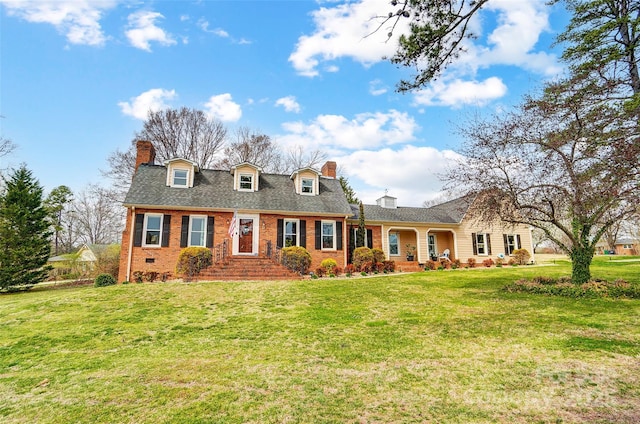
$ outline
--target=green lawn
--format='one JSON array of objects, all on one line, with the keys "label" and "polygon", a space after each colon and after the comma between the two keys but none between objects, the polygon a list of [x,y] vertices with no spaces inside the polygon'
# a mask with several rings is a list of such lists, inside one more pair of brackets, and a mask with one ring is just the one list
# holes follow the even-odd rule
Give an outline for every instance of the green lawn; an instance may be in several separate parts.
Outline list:
[{"label": "green lawn", "polygon": [[[368,278],[307,280],[291,282],[199,283],[152,283],[37,291],[0,295],[0,421],[4,423],[376,423],[570,423],[640,423],[640,300],[577,299],[505,293],[501,286],[520,277],[568,275],[571,269],[564,260],[546,266],[429,272]],[[592,269],[595,278],[640,280],[640,263],[597,258]]]}]

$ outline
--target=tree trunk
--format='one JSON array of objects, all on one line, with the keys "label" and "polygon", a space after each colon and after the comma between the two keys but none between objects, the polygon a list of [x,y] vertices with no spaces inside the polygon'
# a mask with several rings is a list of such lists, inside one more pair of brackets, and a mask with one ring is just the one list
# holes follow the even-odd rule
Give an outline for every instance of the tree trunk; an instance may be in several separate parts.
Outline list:
[{"label": "tree trunk", "polygon": [[570,255],[572,262],[572,280],[574,284],[583,284],[591,280],[590,267],[594,253],[594,249],[591,247],[578,246],[573,248],[570,253]]}]

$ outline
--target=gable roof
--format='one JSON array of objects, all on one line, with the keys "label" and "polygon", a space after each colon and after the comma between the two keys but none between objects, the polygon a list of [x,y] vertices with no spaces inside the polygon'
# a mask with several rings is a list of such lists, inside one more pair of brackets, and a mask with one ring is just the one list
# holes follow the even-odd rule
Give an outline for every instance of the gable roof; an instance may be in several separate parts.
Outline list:
[{"label": "gable roof", "polygon": [[[364,205],[364,213],[366,221],[377,221],[407,223],[422,223],[459,224],[463,219],[472,203],[474,197],[470,196],[466,196],[427,208],[423,207],[405,207],[387,208],[376,205]],[[359,205],[351,205],[353,215],[353,219],[359,219]]]},{"label": "gable roof", "polygon": [[282,212],[319,214],[343,216],[351,215],[351,208],[347,201],[339,181],[334,179],[319,178],[319,196],[302,196],[295,193],[294,183],[288,175],[270,174],[260,174],[259,179],[259,190],[254,192],[233,191],[233,176],[228,170],[211,170],[203,169],[195,175],[194,186],[189,189],[166,187],[166,167],[154,165],[141,165],[135,175],[124,201],[124,206],[148,207],[153,208],[205,210],[205,209]]}]

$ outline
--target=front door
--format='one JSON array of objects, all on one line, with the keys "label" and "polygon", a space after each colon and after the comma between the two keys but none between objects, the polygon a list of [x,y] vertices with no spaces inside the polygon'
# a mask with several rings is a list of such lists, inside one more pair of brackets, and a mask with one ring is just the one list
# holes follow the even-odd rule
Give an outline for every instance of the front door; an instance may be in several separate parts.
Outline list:
[{"label": "front door", "polygon": [[249,254],[253,253],[254,224],[254,219],[250,218],[242,218],[239,220],[238,243],[238,253],[242,253]]}]

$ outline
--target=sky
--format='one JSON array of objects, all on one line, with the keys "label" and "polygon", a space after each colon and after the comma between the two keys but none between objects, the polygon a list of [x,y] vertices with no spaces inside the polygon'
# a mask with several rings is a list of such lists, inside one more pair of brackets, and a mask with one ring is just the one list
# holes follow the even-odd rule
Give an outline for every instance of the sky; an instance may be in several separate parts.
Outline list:
[{"label": "sky", "polygon": [[441,174],[446,166],[453,164],[462,141],[457,129],[476,115],[489,116],[500,113],[563,72],[559,49],[553,46],[554,37],[565,28],[567,18],[560,5],[548,6],[545,0],[491,0],[471,24],[477,39],[466,43],[464,55],[436,81],[418,91],[401,95],[395,85],[415,71],[397,66],[386,60],[396,51],[397,36],[407,29],[405,21],[400,22],[391,40],[377,17],[395,9],[388,0],[330,1],[292,0],[174,1],[94,0],[0,0],[0,136],[10,139],[19,147],[9,156],[0,158],[0,170],[25,164],[47,192],[62,184],[77,192],[92,184],[110,185],[101,172],[108,169],[109,153],[127,150],[150,110],[186,107],[199,109],[223,123],[230,133],[242,126],[270,136],[283,150],[299,147],[326,152],[327,159],[337,161],[339,174],[346,177],[359,198],[369,205],[385,194],[396,197],[399,206],[420,206],[423,202],[443,197]]}]

